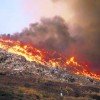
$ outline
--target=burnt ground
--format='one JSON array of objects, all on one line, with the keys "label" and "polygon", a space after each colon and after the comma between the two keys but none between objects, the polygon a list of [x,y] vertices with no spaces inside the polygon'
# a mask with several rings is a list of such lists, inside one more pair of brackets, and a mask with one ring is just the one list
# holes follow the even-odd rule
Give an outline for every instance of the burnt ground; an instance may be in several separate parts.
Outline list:
[{"label": "burnt ground", "polygon": [[23,57],[9,53],[3,50],[0,50],[0,100],[100,100],[100,81],[92,79],[92,78],[81,76],[73,74],[68,70],[64,68],[53,68],[49,66],[45,66],[38,64],[34,62],[29,62]]}]

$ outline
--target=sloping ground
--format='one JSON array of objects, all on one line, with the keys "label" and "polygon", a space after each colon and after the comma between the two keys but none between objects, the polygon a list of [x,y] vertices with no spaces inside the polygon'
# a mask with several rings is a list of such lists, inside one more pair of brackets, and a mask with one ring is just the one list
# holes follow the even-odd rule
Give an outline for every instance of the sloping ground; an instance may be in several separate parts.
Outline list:
[{"label": "sloping ground", "polygon": [[30,62],[26,61],[26,59],[20,56],[9,53],[3,50],[0,50],[0,100],[100,100],[100,81],[92,79],[88,77],[80,76],[72,74],[68,69],[58,68],[52,68],[48,66],[44,66],[36,63],[34,62]]}]

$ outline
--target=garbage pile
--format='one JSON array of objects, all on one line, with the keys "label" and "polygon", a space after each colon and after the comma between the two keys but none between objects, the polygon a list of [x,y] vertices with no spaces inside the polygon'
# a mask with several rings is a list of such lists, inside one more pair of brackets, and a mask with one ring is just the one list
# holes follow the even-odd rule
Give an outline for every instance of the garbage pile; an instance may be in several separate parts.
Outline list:
[{"label": "garbage pile", "polygon": [[100,86],[100,81],[92,79],[93,78],[86,77],[81,75],[77,75],[72,73],[66,68],[61,68],[55,67],[45,66],[35,62],[31,62],[27,61],[24,57],[17,55],[9,53],[1,49],[0,50],[0,75],[11,75],[19,77],[34,77],[41,78],[49,80],[62,82],[71,83],[83,85],[94,85],[98,86],[96,85]]}]

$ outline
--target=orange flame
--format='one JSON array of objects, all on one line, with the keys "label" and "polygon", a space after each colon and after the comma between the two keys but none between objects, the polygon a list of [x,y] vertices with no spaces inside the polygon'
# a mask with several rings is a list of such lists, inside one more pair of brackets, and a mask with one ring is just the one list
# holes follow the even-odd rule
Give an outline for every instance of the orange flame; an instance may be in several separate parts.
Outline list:
[{"label": "orange flame", "polygon": [[31,61],[29,62],[34,61],[43,65],[45,65],[53,67],[66,67],[72,70],[72,72],[78,75],[82,75],[85,76],[99,80],[100,80],[100,75],[98,75],[87,70],[86,69],[87,66],[86,65],[82,65],[78,63],[75,59],[75,57],[70,57],[72,58],[66,59],[68,58],[64,56],[61,54],[56,53],[58,52],[54,52],[43,50],[38,49],[33,46],[28,44],[24,44],[19,41],[15,41],[13,40],[0,38],[0,48],[1,48],[11,53],[13,53],[19,55],[20,55],[26,58],[26,60]]}]

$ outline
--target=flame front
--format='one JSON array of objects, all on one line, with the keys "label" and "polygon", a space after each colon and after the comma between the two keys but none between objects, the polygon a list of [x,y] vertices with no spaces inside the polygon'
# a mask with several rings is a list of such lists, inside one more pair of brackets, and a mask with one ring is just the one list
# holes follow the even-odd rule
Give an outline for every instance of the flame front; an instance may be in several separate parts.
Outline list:
[{"label": "flame front", "polygon": [[19,41],[15,41],[13,40],[0,38],[0,48],[1,48],[11,53],[13,53],[19,55],[20,55],[26,58],[26,60],[31,61],[29,62],[34,61],[37,63],[41,63],[40,64],[52,67],[66,67],[73,70],[72,71],[72,72],[78,75],[82,75],[85,76],[99,80],[100,80],[100,75],[98,75],[87,70],[86,67],[87,67],[86,65],[82,65],[78,63],[79,62],[75,60],[75,57],[70,57],[72,58],[66,59],[68,58],[64,56],[61,54],[56,53],[58,52],[54,52],[43,50],[37,49],[37,48],[33,46],[28,44],[24,44]]}]

